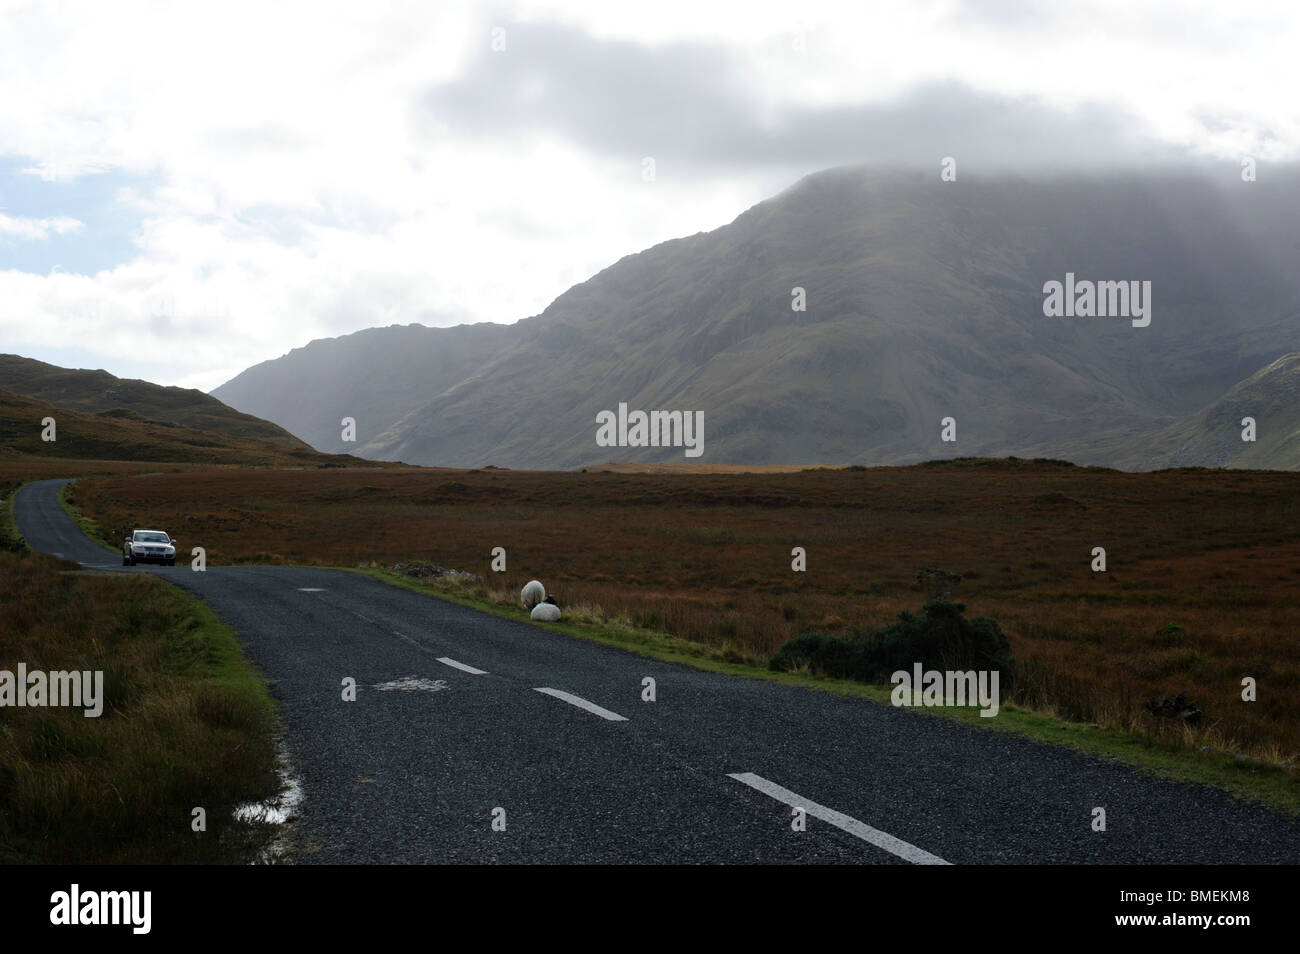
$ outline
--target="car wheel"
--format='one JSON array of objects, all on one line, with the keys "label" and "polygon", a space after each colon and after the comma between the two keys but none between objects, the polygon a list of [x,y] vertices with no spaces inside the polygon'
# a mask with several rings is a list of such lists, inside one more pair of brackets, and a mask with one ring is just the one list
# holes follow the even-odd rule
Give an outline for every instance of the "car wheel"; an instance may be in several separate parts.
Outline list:
[{"label": "car wheel", "polygon": [[175,566],[175,560],[174,559],[166,561],[166,565],[169,566]]}]

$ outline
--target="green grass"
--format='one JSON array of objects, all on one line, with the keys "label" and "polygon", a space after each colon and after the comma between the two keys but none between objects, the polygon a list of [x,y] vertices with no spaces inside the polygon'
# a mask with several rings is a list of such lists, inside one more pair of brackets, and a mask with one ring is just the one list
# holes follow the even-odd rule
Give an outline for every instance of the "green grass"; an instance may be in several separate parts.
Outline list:
[{"label": "green grass", "polygon": [[[977,729],[1005,732],[1117,762],[1172,781],[1204,784],[1300,817],[1300,787],[1294,770],[1216,752],[1198,753],[1131,733],[1059,719],[1003,702],[995,718],[980,717],[978,707],[921,708],[910,710],[924,717],[955,719]],[[534,623],[523,608],[461,583],[419,582],[388,570],[371,568],[349,569],[386,583],[498,616],[631,652],[664,662],[680,664],[706,671],[800,687],[890,705],[892,687],[867,685],[800,672],[775,672],[766,668],[766,662],[732,649],[714,647],[612,621],[562,621],[555,623]]]},{"label": "green grass", "polygon": [[109,542],[107,535],[97,522],[84,515],[77,507],[72,499],[75,482],[69,482],[61,487],[57,496],[60,504],[63,509],[78,525],[89,539],[121,557],[123,550]]},{"label": "green grass", "polygon": [[14,502],[20,485],[16,483],[10,483],[0,482],[0,531],[0,550],[14,552],[25,552],[29,549],[28,545],[17,529],[14,514]]},{"label": "green grass", "polygon": [[[1,552],[0,560],[0,668],[13,672],[21,661],[31,670],[98,670],[104,673],[104,712],[96,719],[70,708],[0,708],[0,864],[51,863],[234,863],[248,860],[271,840],[271,825],[234,821],[233,810],[239,803],[273,798],[280,786],[276,760],[276,710],[265,680],[243,656],[236,636],[203,602],[152,576],[65,572],[75,565],[40,554]],[[197,806],[206,810],[207,832],[191,831],[191,811]]]}]

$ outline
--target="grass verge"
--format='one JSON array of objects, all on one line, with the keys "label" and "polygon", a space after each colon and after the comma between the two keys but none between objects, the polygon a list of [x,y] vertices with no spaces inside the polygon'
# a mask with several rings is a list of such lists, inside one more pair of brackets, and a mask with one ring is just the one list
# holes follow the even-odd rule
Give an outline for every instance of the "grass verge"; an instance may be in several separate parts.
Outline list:
[{"label": "grass verge", "polygon": [[75,482],[69,482],[61,487],[57,495],[60,504],[63,509],[78,525],[89,539],[119,556],[122,554],[122,550],[110,543],[105,533],[98,523],[82,513],[75,503],[74,494]]},{"label": "grass verge", "polygon": [[[275,748],[276,711],[265,680],[242,655],[236,636],[202,602],[153,577],[62,572],[73,565],[41,554],[0,552],[0,670],[16,673],[19,662],[31,671],[102,671],[103,713],[87,718],[81,708],[0,706],[0,863],[234,863],[246,861],[272,838],[271,825],[234,820],[235,805],[272,798],[280,788]],[[194,808],[204,808],[207,831],[193,831]]]},{"label": "grass verge", "polygon": [[20,483],[12,481],[0,481],[0,551],[15,552],[27,552],[29,548],[25,540],[17,530],[14,514],[14,502]]},{"label": "grass verge", "polygon": [[[1175,781],[1207,785],[1300,817],[1300,784],[1295,769],[1239,758],[1224,752],[1195,752],[1174,743],[1164,743],[1132,733],[1065,720],[1003,702],[996,718],[980,717],[978,707],[911,709],[923,717],[954,719],[977,729],[1005,732],[1115,761]],[[363,567],[350,570],[393,585],[505,618],[530,624],[662,661],[722,674],[779,683],[889,704],[892,687],[867,685],[800,672],[773,672],[764,661],[731,648],[720,648],[636,627],[625,621],[608,619],[588,608],[578,607],[575,619],[553,623],[534,623],[523,608],[492,592],[482,583],[460,580],[418,581],[386,569]]]}]

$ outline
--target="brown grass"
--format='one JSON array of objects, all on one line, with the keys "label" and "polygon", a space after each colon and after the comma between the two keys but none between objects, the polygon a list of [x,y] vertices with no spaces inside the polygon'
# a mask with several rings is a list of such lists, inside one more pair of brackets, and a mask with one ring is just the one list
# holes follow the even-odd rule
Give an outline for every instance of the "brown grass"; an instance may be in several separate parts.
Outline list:
[{"label": "brown grass", "polygon": [[[160,420],[147,420],[125,406],[96,413],[57,407],[46,402],[0,389],[0,467],[16,459],[48,460],[54,458],[102,459],[110,457],[134,461],[185,461],[212,465],[239,464],[247,466],[392,467],[347,455],[324,455],[269,423],[241,416],[219,404],[154,408],[156,412],[210,424],[212,429],[198,429]],[[57,422],[57,440],[44,442],[40,422],[49,416]],[[82,398],[68,397],[74,403],[92,406],[101,402],[100,396],[90,397],[83,392]],[[250,430],[260,436],[235,436]],[[183,393],[175,400],[186,401]]]},{"label": "brown grass", "polygon": [[[1143,700],[1186,692],[1205,712],[1205,726],[1186,737],[1186,745],[1233,749],[1273,761],[1293,760],[1300,751],[1300,656],[1295,649],[1300,560],[1300,476],[1286,472],[1178,471],[1140,474],[1014,460],[952,462],[914,467],[723,474],[413,470],[333,471],[202,470],[142,479],[87,480],[76,492],[86,514],[107,528],[143,522],[207,549],[209,562],[272,562],[345,565],[425,560],[482,574],[502,593],[540,577],[562,606],[618,617],[762,662],[787,638],[811,628],[866,633],[924,601],[916,570],[937,566],[964,576],[954,595],[974,614],[997,617],[1025,668],[1016,692],[1023,701],[1070,718],[1167,736],[1141,708]],[[1242,676],[1259,680],[1259,702],[1240,701]],[[509,572],[490,573],[490,550],[507,549]],[[1109,572],[1090,571],[1092,547],[1106,547]],[[808,549],[808,572],[789,569],[794,545]]]}]

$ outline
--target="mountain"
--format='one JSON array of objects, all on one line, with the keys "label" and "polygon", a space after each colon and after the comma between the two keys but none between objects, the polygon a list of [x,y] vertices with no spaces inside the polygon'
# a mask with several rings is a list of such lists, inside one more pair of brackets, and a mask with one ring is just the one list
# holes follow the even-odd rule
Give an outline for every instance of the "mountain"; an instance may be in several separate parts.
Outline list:
[{"label": "mountain", "polygon": [[[1300,469],[1300,352],[1284,356],[1232,388],[1222,397],[1197,413],[1151,436],[1141,448],[1135,447],[1129,451],[1129,461],[1152,460],[1165,467],[1227,467]],[[1243,440],[1243,418],[1254,418],[1256,434],[1253,442]]]},{"label": "mountain", "polygon": [[[942,183],[936,173],[849,167],[814,174],[721,227],[630,255],[557,298],[541,315],[510,325],[376,329],[311,345],[244,372],[213,394],[333,450],[343,415],[358,419],[356,454],[454,466],[571,467],[611,460],[682,461],[682,448],[601,447],[596,444],[596,413],[619,409],[703,411],[705,462],[717,464],[903,463],[952,456],[1046,456],[1139,469],[1180,460],[1175,446],[1197,447],[1215,406],[1237,407],[1252,380],[1296,349],[1300,308],[1300,173],[1278,168],[1249,184],[1232,174],[1161,167],[1144,173],[1040,176],[968,176]],[[1045,317],[1044,283],[1068,278],[1150,282],[1151,324],[1136,328],[1130,319]],[[1297,466],[1292,450],[1262,439],[1241,459],[1255,466]],[[957,441],[940,440],[942,418],[955,418]],[[806,292],[806,312],[790,307],[796,286]],[[1186,449],[1185,459],[1214,458]]]},{"label": "mountain", "polygon": [[[492,360],[513,343],[511,326],[484,323],[443,329],[414,325],[369,329],[341,338],[317,340],[280,358],[253,366],[212,392],[213,397],[258,417],[268,417],[324,452],[353,453],[408,411],[427,403]],[[345,416],[356,420],[357,442],[343,442],[341,422]]]},{"label": "mountain", "polygon": [[241,441],[253,441],[265,446],[267,451],[283,454],[310,452],[312,448],[279,425],[239,411],[198,390],[163,386],[140,380],[118,378],[103,370],[71,370],[12,354],[0,354],[0,388],[47,403],[64,411],[75,411],[90,415],[113,415],[116,419],[175,426]]}]

